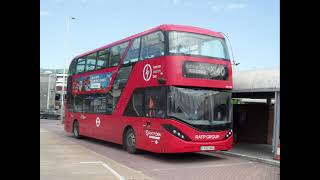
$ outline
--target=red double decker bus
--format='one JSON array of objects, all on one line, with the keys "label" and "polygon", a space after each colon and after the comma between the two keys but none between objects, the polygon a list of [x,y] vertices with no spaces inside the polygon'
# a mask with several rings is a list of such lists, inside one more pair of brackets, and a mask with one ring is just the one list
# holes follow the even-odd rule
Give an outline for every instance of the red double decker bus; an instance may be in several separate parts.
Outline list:
[{"label": "red double decker bus", "polygon": [[232,69],[224,36],[220,33],[205,29],[190,26],[176,25],[161,25],[151,29],[110,44],[75,57],[70,65],[67,86],[67,95],[64,125],[65,131],[73,134],[75,138],[86,136],[123,145],[129,153],[134,153],[139,149],[160,153],[196,152],[202,151],[229,150],[232,146],[232,103],[231,99],[232,79]]}]

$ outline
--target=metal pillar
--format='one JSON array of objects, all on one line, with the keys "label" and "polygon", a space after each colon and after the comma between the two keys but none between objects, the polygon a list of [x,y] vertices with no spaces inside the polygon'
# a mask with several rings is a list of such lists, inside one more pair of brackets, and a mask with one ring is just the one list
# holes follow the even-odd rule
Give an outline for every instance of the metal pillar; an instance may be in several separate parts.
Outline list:
[{"label": "metal pillar", "polygon": [[52,74],[48,74],[48,84],[47,99],[47,110],[49,110],[50,106],[50,100],[51,92],[51,88],[50,90],[51,86],[50,88],[51,78],[50,79],[51,75]]},{"label": "metal pillar", "polygon": [[64,117],[65,115],[64,108],[64,97],[65,87],[64,89],[65,85],[65,69],[64,67],[63,74],[63,81],[62,88],[61,103],[61,107],[60,105],[61,109],[60,108],[61,116],[61,122],[63,125],[64,121]]},{"label": "metal pillar", "polygon": [[275,98],[274,115],[274,121],[273,138],[273,148],[274,158],[276,155],[277,146],[280,142],[280,91],[276,92],[275,93]]}]

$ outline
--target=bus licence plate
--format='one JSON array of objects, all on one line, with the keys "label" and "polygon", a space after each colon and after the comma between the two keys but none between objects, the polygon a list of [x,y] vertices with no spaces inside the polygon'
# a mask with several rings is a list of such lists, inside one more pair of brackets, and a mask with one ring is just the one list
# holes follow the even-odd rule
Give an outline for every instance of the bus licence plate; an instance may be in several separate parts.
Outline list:
[{"label": "bus licence plate", "polygon": [[200,148],[202,151],[207,150],[214,150],[216,148],[213,146],[201,146]]}]

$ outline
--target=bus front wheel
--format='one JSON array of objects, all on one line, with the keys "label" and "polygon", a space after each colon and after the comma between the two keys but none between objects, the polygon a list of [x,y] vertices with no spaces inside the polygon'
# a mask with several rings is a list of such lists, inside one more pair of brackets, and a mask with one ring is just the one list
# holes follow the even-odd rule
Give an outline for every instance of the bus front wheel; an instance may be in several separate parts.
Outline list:
[{"label": "bus front wheel", "polygon": [[79,139],[81,137],[79,131],[79,122],[77,121],[75,121],[73,125],[73,136],[77,139]]},{"label": "bus front wheel", "polygon": [[127,151],[128,152],[132,154],[133,154],[137,153],[136,144],[136,136],[134,130],[131,128],[130,128],[126,131],[125,142],[125,147]]}]

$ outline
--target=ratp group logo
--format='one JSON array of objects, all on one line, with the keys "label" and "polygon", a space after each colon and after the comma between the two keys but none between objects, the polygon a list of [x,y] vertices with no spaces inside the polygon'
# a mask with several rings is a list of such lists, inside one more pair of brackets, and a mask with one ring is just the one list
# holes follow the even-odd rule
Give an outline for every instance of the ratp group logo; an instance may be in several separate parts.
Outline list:
[{"label": "ratp group logo", "polygon": [[146,64],[144,67],[143,72],[143,78],[145,81],[149,81],[151,79],[152,73],[152,69],[150,64]]},{"label": "ratp group logo", "polygon": [[217,139],[221,136],[217,135],[195,135],[195,139],[197,140],[208,139]]}]

